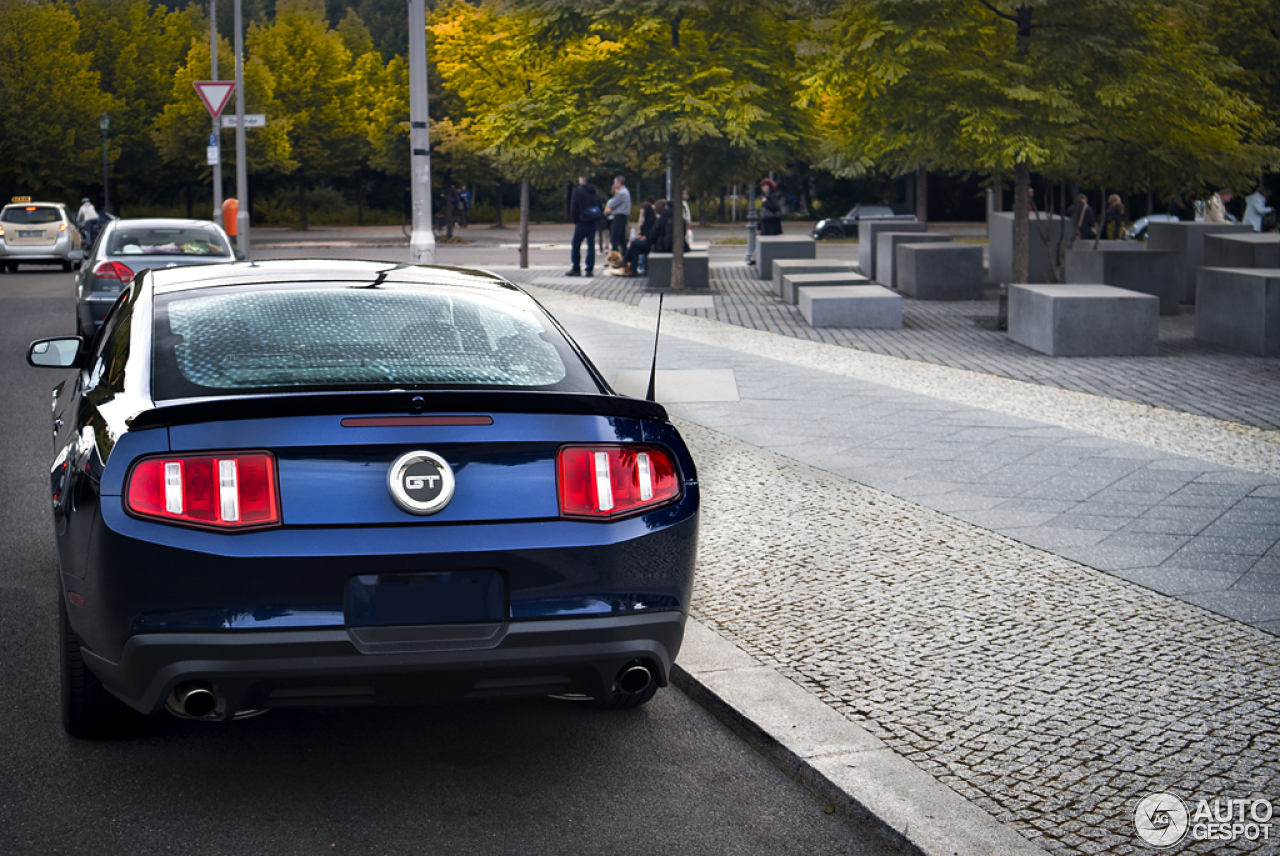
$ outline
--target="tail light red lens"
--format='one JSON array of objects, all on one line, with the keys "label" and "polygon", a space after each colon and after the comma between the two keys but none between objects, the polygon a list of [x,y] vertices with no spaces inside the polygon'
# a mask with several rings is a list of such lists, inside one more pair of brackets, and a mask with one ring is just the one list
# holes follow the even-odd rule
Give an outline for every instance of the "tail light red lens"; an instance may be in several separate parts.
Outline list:
[{"label": "tail light red lens", "polygon": [[225,530],[240,530],[280,525],[281,519],[278,496],[276,459],[269,452],[212,455],[162,456],[141,460],[134,465],[126,489],[126,509],[136,516],[178,524]]},{"label": "tail light red lens", "polygon": [[122,263],[110,261],[104,261],[95,266],[92,272],[93,276],[100,279],[115,279],[123,283],[131,283],[134,279],[134,274],[132,270]]},{"label": "tail light red lens", "polygon": [[559,450],[557,463],[560,512],[562,516],[598,519],[615,519],[676,501],[682,493],[675,464],[669,453],[657,447],[592,445],[565,447]]}]

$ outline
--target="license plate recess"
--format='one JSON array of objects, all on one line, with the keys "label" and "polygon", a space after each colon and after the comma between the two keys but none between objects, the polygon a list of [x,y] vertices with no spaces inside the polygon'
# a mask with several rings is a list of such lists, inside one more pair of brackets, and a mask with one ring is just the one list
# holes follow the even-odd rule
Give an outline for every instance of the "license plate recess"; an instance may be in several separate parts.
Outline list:
[{"label": "license plate recess", "polygon": [[373,626],[451,624],[478,622],[501,622],[507,619],[507,594],[503,575],[495,570],[456,571],[359,575],[348,580],[345,599],[345,613],[347,626]]}]

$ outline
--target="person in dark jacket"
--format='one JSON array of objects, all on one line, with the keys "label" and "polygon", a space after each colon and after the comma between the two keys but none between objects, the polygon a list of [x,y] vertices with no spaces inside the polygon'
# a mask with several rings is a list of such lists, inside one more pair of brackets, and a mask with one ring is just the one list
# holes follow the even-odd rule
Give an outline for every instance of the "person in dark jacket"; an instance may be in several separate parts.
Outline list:
[{"label": "person in dark jacket", "polygon": [[1177,217],[1179,221],[1189,222],[1195,220],[1195,194],[1192,182],[1188,180],[1180,191],[1168,200],[1168,206],[1167,211],[1169,215]]},{"label": "person in dark jacket", "polygon": [[1125,228],[1125,208],[1119,194],[1111,194],[1107,199],[1107,207],[1104,213],[1100,230],[1100,236],[1102,240],[1128,240]]},{"label": "person in dark jacket", "polygon": [[567,272],[566,276],[581,276],[581,245],[584,239],[587,243],[586,276],[593,276],[595,253],[595,238],[598,224],[603,217],[603,205],[598,192],[587,176],[580,176],[578,185],[574,190],[570,204],[570,219],[575,223],[571,247],[571,269]]},{"label": "person in dark jacket", "polygon": [[665,201],[659,200],[654,206],[647,202],[641,205],[639,227],[635,238],[628,243],[621,268],[616,269],[616,275],[636,276],[641,274],[640,265],[641,258],[646,258],[652,247],[652,232],[658,220],[658,212],[666,207]]},{"label": "person in dark jacket", "polygon": [[[674,205],[668,202],[659,215],[652,232],[652,252],[667,253],[673,252],[674,238]],[[689,253],[690,249],[687,240],[683,240],[684,251]]]},{"label": "person in dark jacket", "polygon": [[1074,239],[1087,239],[1091,240],[1095,238],[1095,215],[1084,193],[1080,193],[1075,204],[1070,207],[1067,212],[1068,219],[1074,224]]},{"label": "person in dark jacket", "polygon": [[763,178],[760,183],[760,188],[764,196],[760,213],[758,233],[763,236],[782,235],[782,217],[781,194],[777,191],[775,182],[769,178]]}]

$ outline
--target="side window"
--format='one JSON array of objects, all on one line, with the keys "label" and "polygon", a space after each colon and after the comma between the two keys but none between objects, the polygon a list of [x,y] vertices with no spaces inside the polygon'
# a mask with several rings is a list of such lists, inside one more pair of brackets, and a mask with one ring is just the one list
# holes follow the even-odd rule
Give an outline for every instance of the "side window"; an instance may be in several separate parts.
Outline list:
[{"label": "side window", "polygon": [[95,404],[104,401],[123,391],[124,374],[129,352],[133,291],[125,292],[112,308],[91,345],[92,358],[89,367],[89,377],[86,387],[86,394]]}]

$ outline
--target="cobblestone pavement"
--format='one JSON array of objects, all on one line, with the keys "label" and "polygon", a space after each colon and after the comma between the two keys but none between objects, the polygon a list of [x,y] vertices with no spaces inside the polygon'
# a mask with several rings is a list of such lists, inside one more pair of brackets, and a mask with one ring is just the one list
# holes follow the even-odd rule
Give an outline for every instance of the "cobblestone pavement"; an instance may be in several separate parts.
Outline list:
[{"label": "cobblestone pavement", "polygon": [[[713,309],[675,310],[744,327],[908,359],[950,366],[1270,429],[1280,428],[1280,360],[1246,355],[1194,340],[1194,307],[1183,307],[1184,315],[1160,317],[1161,354],[1157,357],[1093,358],[1052,358],[1013,343],[1005,334],[975,323],[975,318],[994,320],[998,306],[992,290],[985,301],[943,302],[904,300],[904,330],[887,330],[809,327],[796,307],[784,303],[773,294],[772,283],[755,279],[753,272],[735,258],[743,251],[737,248],[712,248],[711,289],[696,294],[713,296]],[[571,278],[555,275],[553,269],[502,268],[500,272],[516,281],[634,305],[657,292],[648,289],[646,279],[615,277]],[[819,246],[821,256],[856,258],[856,245]]]},{"label": "cobblestone pavement", "polygon": [[[1191,798],[1280,799],[1280,639],[956,519],[681,420],[680,427],[700,464],[704,511],[694,613],[764,662],[775,667],[968,799],[1054,853],[1125,854],[1145,851],[1134,833],[1132,813],[1139,798],[1164,791]],[[1177,853],[1277,852],[1242,840],[1234,845],[1197,843]]]}]

